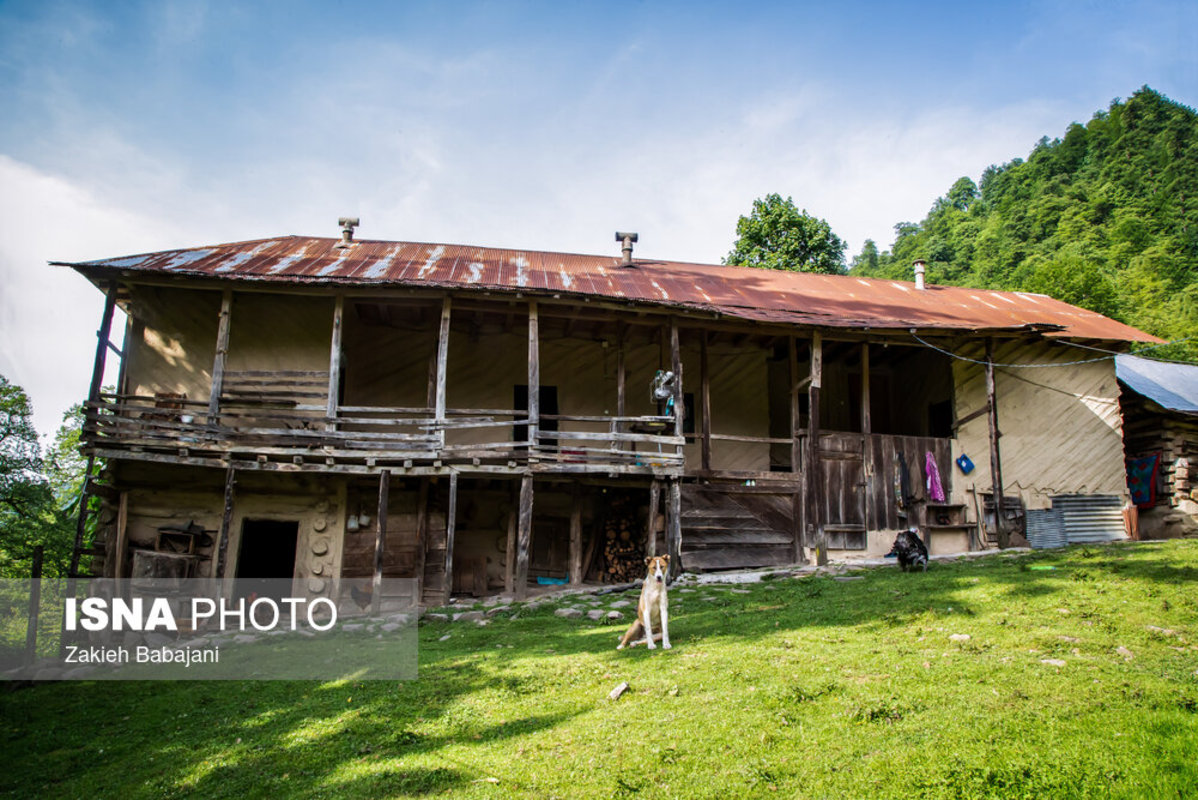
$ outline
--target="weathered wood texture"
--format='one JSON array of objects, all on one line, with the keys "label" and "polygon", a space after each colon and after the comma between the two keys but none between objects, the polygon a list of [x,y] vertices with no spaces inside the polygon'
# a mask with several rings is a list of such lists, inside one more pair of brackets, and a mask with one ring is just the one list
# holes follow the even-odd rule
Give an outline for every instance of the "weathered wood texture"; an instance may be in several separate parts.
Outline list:
[{"label": "weathered wood texture", "polygon": [[817,565],[827,564],[827,545],[824,528],[826,518],[820,500],[823,496],[823,473],[821,448],[820,407],[822,380],[822,340],[820,332],[815,332],[812,337],[811,350],[810,382],[808,387],[809,409],[809,419],[807,443],[808,451],[805,463],[808,485],[808,497],[816,499],[808,503],[808,527],[812,537],[811,544],[814,549],[813,560]]},{"label": "weathered wood texture", "polygon": [[530,552],[532,531],[533,497],[533,479],[529,474],[522,478],[520,487],[515,556],[515,568],[513,576],[514,592],[517,599],[522,599],[527,596]]},{"label": "weathered wood texture", "polygon": [[794,507],[792,494],[787,492],[772,494],[743,492],[739,485],[695,485],[682,486],[681,547],[682,560],[687,570],[710,570],[773,566],[794,563],[793,520]]},{"label": "weathered wood texture", "polygon": [[[332,330],[328,379],[326,415],[332,421],[337,415],[337,409],[340,387],[340,380],[342,357],[342,338],[344,307],[344,295],[338,295],[335,301]],[[330,421],[329,426],[333,427],[336,423]]]},{"label": "weathered wood texture", "polygon": [[582,541],[582,498],[577,486],[572,495],[568,552],[569,564],[568,571],[570,583],[574,585],[582,584],[583,579],[583,567],[582,560],[583,556]]},{"label": "weathered wood texture", "polygon": [[383,576],[389,505],[390,475],[389,471],[383,470],[379,477],[378,500],[376,516],[376,530],[372,580],[372,613],[378,613],[381,601],[381,591]]},{"label": "weathered wood texture", "polygon": [[106,356],[109,345],[112,321],[116,302],[117,286],[116,282],[110,282],[107,288],[105,305],[100,327],[97,331],[97,346],[93,369],[92,379],[88,397],[92,401],[99,399],[105,368]]},{"label": "weathered wood texture", "polygon": [[1004,486],[1001,467],[1000,434],[998,423],[998,405],[994,372],[994,350],[993,339],[988,339],[986,345],[986,377],[989,441],[989,451],[992,483],[991,490],[996,506],[997,534],[999,548],[1009,547],[1009,532],[1006,525]]},{"label": "weathered wood texture", "polygon": [[212,377],[208,408],[209,421],[215,425],[219,418],[220,401],[223,389],[224,375],[228,358],[231,324],[232,290],[226,289],[222,294],[214,361],[212,371]]}]

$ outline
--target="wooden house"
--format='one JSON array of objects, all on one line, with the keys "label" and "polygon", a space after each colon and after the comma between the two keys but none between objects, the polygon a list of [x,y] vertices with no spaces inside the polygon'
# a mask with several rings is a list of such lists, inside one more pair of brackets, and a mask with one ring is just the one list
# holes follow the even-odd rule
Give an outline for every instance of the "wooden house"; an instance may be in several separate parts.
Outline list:
[{"label": "wooden house", "polygon": [[1144,538],[1167,538],[1198,533],[1198,366],[1157,361],[1122,354],[1116,360],[1124,425],[1125,451],[1129,472],[1129,483],[1141,493],[1132,492],[1137,505],[1139,534]]},{"label": "wooden house", "polygon": [[[634,578],[645,552],[670,552],[675,566],[692,570],[777,565],[887,551],[897,529],[918,525],[935,554],[983,546],[977,525],[986,503],[1043,507],[1055,494],[1125,494],[1115,365],[1078,345],[1118,349],[1153,337],[1096,314],[1038,295],[633,258],[632,235],[622,235],[623,258],[450,245],[355,240],[347,224],[340,239],[291,236],[71,264],[107,296],[84,437],[86,451],[107,466],[90,490],[105,497],[99,534],[90,551],[98,574],[292,577],[298,591],[324,595],[383,576],[418,578],[425,603],[504,590],[520,597],[538,586]],[[100,389],[107,350],[120,352],[119,383],[112,395]],[[128,314],[123,346],[108,343],[116,306]],[[929,486],[929,472],[937,472],[943,496]],[[955,462],[962,456],[974,463],[968,475]]]}]

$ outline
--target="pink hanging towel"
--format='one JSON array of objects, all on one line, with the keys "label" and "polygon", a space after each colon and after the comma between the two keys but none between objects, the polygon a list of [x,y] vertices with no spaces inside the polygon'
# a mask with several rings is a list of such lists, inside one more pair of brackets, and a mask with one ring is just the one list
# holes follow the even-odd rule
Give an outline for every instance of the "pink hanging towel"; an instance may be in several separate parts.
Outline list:
[{"label": "pink hanging towel", "polygon": [[941,503],[945,502],[946,496],[943,489],[937,464],[933,454],[930,450],[926,455],[925,463],[926,483],[929,499],[934,502]]}]

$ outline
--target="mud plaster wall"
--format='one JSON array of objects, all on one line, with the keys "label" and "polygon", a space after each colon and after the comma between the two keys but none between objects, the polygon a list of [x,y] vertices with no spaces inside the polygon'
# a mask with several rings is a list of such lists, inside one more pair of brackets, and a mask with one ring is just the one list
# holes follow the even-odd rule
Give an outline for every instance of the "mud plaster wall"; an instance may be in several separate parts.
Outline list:
[{"label": "mud plaster wall", "polygon": [[150,397],[157,392],[184,394],[191,400],[207,401],[210,391],[221,300],[221,292],[134,286],[131,290],[131,333],[127,363],[127,392]]}]

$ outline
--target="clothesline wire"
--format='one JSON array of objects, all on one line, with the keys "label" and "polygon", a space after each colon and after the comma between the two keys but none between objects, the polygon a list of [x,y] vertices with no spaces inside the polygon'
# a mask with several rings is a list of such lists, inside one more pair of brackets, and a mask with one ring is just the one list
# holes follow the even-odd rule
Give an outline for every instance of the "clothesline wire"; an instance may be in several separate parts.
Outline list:
[{"label": "clothesline wire", "polygon": [[[1106,353],[1104,356],[1067,362],[1037,363],[1002,363],[970,358],[939,347],[925,340],[911,330],[910,335],[923,346],[958,360],[984,366],[991,364],[995,367],[1011,369],[1019,369],[1061,367],[1080,365],[1110,360],[1123,353],[1069,342],[1062,343],[1081,348]],[[1192,337],[1176,340],[1145,348],[1145,350],[1158,348],[1187,341]],[[1193,364],[1188,361],[1178,361],[1168,362],[1164,359],[1153,359],[1161,362]]]}]

